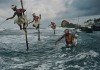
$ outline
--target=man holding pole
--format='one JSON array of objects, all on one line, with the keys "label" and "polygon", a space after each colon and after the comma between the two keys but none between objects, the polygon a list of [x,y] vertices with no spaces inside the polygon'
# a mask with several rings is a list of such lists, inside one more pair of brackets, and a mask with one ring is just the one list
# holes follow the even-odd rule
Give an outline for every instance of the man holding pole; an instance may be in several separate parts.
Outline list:
[{"label": "man holding pole", "polygon": [[[28,24],[27,18],[24,13],[26,11],[23,7],[23,2],[24,1],[20,0],[21,4],[22,9],[21,7],[21,9],[16,9],[18,8],[14,5],[12,5],[12,9],[14,12],[13,16],[9,18],[8,18],[5,20],[13,19],[17,14],[18,18],[16,22],[20,28],[21,31],[22,29],[25,31],[25,35],[26,41],[27,51],[29,49],[28,44],[27,32],[27,28]],[[22,27],[21,23],[22,25],[23,23],[23,28]]]},{"label": "man holding pole", "polygon": [[54,31],[54,36],[55,34],[56,24],[54,22],[50,22],[52,23],[48,26],[52,26],[51,27]]},{"label": "man holding pole", "polygon": [[[23,14],[23,12],[27,11],[24,9],[16,9],[18,8],[14,5],[12,5],[11,8],[14,12],[13,16],[6,19],[6,20],[13,19],[17,14],[18,18],[16,22],[20,28],[20,30],[25,29],[27,26],[27,18],[26,20],[25,16],[21,15]],[[22,29],[22,25],[23,23],[23,27]]]},{"label": "man holding pole", "polygon": [[30,22],[29,21],[29,25],[30,23],[35,22],[36,23],[33,23],[33,27],[36,27],[34,28],[39,29],[40,25],[41,14],[38,16],[37,17],[35,13],[33,13],[32,16],[33,16],[33,20]]},{"label": "man holding pole", "polygon": [[40,26],[41,14],[38,16],[37,17],[35,13],[33,13],[32,16],[33,16],[33,20],[30,22],[29,23],[29,24],[33,22],[34,22],[33,24],[33,28],[34,26],[38,31],[38,41],[40,41],[40,28],[39,30]]}]

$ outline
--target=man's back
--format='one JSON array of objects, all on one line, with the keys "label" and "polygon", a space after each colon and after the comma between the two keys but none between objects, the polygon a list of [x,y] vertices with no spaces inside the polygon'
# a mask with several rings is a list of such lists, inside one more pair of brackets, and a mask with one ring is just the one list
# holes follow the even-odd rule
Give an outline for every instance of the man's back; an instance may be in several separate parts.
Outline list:
[{"label": "man's back", "polygon": [[21,9],[17,9],[16,12],[15,12],[18,17],[21,16],[23,15],[21,14],[27,10],[23,9],[19,8]]}]

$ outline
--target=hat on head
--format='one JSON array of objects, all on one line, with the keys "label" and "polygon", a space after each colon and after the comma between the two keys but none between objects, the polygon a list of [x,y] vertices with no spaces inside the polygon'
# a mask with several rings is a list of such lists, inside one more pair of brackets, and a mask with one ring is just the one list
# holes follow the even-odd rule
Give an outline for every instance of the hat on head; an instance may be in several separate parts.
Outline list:
[{"label": "hat on head", "polygon": [[70,30],[69,33],[72,33]]},{"label": "hat on head", "polygon": [[33,13],[32,15],[35,16],[37,14]]},{"label": "hat on head", "polygon": [[16,6],[15,5],[11,5],[11,7],[13,10]]},{"label": "hat on head", "polygon": [[70,31],[67,29],[64,30],[65,33]]}]

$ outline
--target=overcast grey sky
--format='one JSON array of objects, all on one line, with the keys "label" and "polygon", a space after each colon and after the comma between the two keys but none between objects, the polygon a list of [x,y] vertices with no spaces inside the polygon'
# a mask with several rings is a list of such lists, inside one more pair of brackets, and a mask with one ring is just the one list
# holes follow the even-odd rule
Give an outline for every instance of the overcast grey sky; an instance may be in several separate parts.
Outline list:
[{"label": "overcast grey sky", "polygon": [[[34,13],[38,14],[36,15],[41,14],[42,16],[42,22],[41,20],[42,25],[46,25],[50,24],[50,21],[53,21],[57,23],[58,24],[60,24],[63,19],[69,20],[70,18],[70,21],[73,21],[78,19],[74,19],[72,18],[77,18],[78,16],[83,17],[90,16],[94,17],[92,16],[97,15],[99,18],[100,12],[99,13],[100,9],[100,0],[23,0],[24,2],[24,6],[27,10],[27,13],[28,19],[32,19],[32,15],[30,14]],[[20,0],[0,0],[0,22],[1,22],[8,17],[12,16],[13,14],[13,12],[10,7],[14,4],[15,5],[19,8],[20,8]],[[8,27],[15,26],[13,23],[10,23],[14,21],[13,20],[10,20],[8,21],[4,24],[5,26],[7,22]]]}]

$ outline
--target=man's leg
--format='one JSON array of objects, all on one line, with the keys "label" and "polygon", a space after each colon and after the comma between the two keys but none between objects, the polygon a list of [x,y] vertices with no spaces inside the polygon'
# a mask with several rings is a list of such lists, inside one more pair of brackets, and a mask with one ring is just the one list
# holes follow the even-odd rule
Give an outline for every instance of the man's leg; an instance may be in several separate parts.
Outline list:
[{"label": "man's leg", "polygon": [[21,31],[22,29],[22,25],[18,23],[17,24],[20,28]]},{"label": "man's leg", "polygon": [[22,24],[21,26],[22,21],[21,23],[21,17],[18,17],[18,19],[17,23],[20,28],[21,31],[22,29]]},{"label": "man's leg", "polygon": [[20,26],[20,30],[22,30],[22,25],[20,23],[19,28]]},{"label": "man's leg", "polygon": [[36,29],[39,29],[39,23],[38,26],[37,25]]},{"label": "man's leg", "polygon": [[34,27],[35,27],[34,23],[33,26]]},{"label": "man's leg", "polygon": [[23,29],[26,29],[25,24],[24,22],[23,25]]}]

